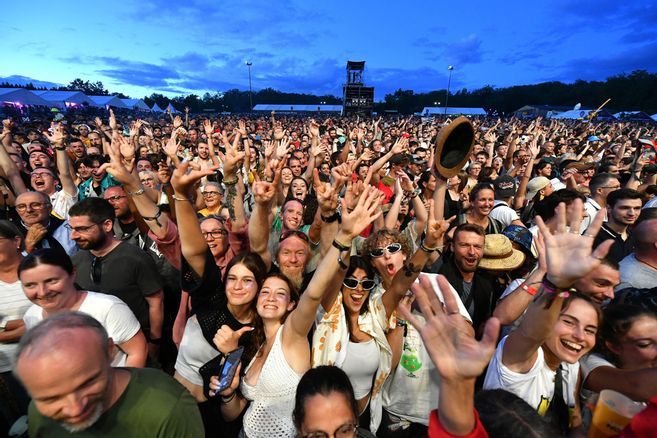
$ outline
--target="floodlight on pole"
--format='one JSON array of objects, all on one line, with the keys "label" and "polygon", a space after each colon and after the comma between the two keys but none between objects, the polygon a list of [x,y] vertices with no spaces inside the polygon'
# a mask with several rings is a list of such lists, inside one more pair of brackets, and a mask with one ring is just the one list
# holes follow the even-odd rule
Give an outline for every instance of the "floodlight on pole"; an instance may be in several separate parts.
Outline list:
[{"label": "floodlight on pole", "polygon": [[250,104],[249,111],[251,114],[253,106],[252,99],[252,89],[251,72],[252,62],[250,61],[246,61],[245,64],[246,64],[248,68],[249,80],[249,102]]},{"label": "floodlight on pole", "polygon": [[447,107],[451,82],[452,70],[453,72],[454,68],[452,65],[449,65],[448,68],[449,73],[448,84],[446,92],[446,100],[444,112],[444,115],[446,115],[447,111]]}]

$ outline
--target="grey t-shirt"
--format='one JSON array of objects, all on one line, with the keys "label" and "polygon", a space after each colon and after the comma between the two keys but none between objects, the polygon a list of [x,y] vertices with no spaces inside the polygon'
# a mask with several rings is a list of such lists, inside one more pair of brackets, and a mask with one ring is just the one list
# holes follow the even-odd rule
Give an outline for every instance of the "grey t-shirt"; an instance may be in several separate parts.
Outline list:
[{"label": "grey t-shirt", "polygon": [[626,257],[619,263],[620,269],[620,275],[621,281],[619,285],[615,287],[615,291],[619,291],[623,289],[631,287],[638,288],[653,288],[657,283],[657,270],[642,262],[636,259],[635,254],[633,253]]}]

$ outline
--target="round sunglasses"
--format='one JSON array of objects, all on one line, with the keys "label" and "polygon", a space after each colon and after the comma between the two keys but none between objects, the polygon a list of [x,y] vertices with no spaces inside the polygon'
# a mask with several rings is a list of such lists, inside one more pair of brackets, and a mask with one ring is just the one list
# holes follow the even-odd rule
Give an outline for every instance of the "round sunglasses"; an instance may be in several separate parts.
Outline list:
[{"label": "round sunglasses", "polygon": [[350,289],[357,289],[358,285],[360,284],[363,290],[367,290],[368,291],[374,288],[376,284],[374,280],[366,279],[358,280],[354,278],[346,278],[342,281],[344,286]]},{"label": "round sunglasses", "polygon": [[386,251],[389,254],[394,254],[398,252],[402,249],[402,245],[399,243],[393,243],[381,248],[377,248],[373,249],[370,253],[370,256],[374,258],[382,257]]}]

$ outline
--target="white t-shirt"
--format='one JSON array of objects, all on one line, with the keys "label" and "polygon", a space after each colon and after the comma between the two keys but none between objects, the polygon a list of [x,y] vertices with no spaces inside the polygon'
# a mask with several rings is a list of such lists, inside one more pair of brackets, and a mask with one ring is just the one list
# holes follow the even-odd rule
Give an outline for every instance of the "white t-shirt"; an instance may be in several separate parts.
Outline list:
[{"label": "white t-shirt", "polygon": [[[91,292],[87,292],[87,295],[79,307],[78,311],[89,315],[101,323],[116,346],[117,346],[116,353],[112,361],[112,366],[117,367],[125,366],[127,355],[121,350],[120,345],[132,339],[140,330],[140,324],[128,306],[121,300],[115,296],[101,293]],[[43,309],[36,305],[32,305],[26,313],[23,319],[28,329],[36,325],[44,319]]]},{"label": "white t-shirt", "polygon": [[643,209],[648,208],[657,208],[657,196],[649,201],[642,207]]},{"label": "white t-shirt", "polygon": [[200,367],[220,354],[217,350],[210,345],[204,337],[196,316],[192,316],[187,321],[184,331],[183,337],[181,341],[175,366],[175,370],[184,378],[190,382],[198,386],[203,386],[203,380],[199,372]]},{"label": "white t-shirt", "polygon": [[503,201],[499,200],[495,200],[493,208],[490,213],[490,217],[497,220],[502,224],[503,228],[505,228],[511,224],[515,220],[521,220],[516,212],[516,211],[509,207],[507,203]]},{"label": "white t-shirt", "polygon": [[587,198],[584,207],[585,211],[589,215],[584,218],[582,222],[582,226],[584,229],[588,228],[595,218],[598,213],[603,214],[606,222],[607,218],[607,212],[606,208],[602,208],[596,201],[591,198]]},{"label": "white t-shirt", "polygon": [[[32,304],[25,295],[22,289],[21,282],[7,283],[0,280],[0,322],[6,323],[7,321],[20,320]],[[10,343],[4,343],[0,342],[0,372],[9,372],[12,368],[18,342]]]},{"label": "white t-shirt", "polygon": [[[439,397],[439,391],[440,377],[416,329],[409,323],[406,329],[406,335],[403,340],[402,353],[399,364],[384,385],[382,397],[384,409],[393,416],[408,422],[423,424],[428,426],[430,412],[436,408]],[[460,314],[471,323],[472,320],[455,289],[451,287],[452,295],[457,302]],[[440,301],[445,302],[437,283],[437,274],[424,274],[429,278]],[[419,321],[424,322],[424,318],[419,311],[413,309],[413,314]]]},{"label": "white t-shirt", "polygon": [[[530,370],[526,373],[519,373],[509,370],[502,362],[503,348],[508,337],[504,337],[498,346],[488,368],[484,383],[484,389],[503,389],[512,393],[523,399],[541,415],[545,415],[554,394],[555,386],[554,382],[556,373],[546,365],[542,348],[539,348],[536,361]],[[566,405],[570,407],[575,406],[579,368],[579,363],[572,364],[562,363],[563,391]]]}]

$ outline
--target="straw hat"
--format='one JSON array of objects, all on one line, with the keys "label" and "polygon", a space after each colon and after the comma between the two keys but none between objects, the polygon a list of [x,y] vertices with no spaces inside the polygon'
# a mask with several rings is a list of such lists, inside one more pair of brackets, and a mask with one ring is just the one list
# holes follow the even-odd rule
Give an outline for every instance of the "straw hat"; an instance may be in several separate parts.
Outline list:
[{"label": "straw hat", "polygon": [[495,271],[509,271],[518,268],[525,260],[524,252],[514,249],[509,238],[501,234],[491,234],[485,236],[484,254],[479,264],[479,268]]}]

